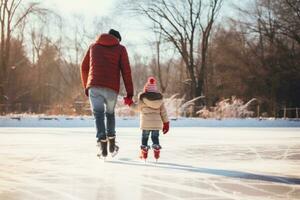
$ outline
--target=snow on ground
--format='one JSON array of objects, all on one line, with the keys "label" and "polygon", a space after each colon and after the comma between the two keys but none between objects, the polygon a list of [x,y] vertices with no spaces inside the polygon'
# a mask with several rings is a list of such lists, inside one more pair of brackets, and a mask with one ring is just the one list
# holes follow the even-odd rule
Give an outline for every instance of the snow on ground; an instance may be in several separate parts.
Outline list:
[{"label": "snow on ground", "polygon": [[[300,127],[300,120],[294,119],[262,119],[252,118],[242,119],[228,118],[220,120],[216,119],[187,118],[180,118],[176,119],[171,119],[171,126],[174,127]],[[0,127],[93,127],[94,121],[91,116],[57,116],[21,115],[12,116],[0,116]],[[139,118],[126,118],[116,117],[116,123],[118,127],[139,127]]]},{"label": "snow on ground", "polygon": [[42,200],[46,199],[65,200],[151,200],[155,199],[178,200],[211,200],[232,199],[236,200],[279,199],[300,199],[300,128],[196,128],[180,127],[174,128],[166,135],[161,135],[162,152],[160,161],[155,165],[151,151],[149,160],[146,164],[138,159],[140,136],[140,130],[136,128],[118,128],[117,132],[120,151],[116,158],[108,158],[106,162],[97,158],[94,132],[94,128],[0,128],[0,200]]}]

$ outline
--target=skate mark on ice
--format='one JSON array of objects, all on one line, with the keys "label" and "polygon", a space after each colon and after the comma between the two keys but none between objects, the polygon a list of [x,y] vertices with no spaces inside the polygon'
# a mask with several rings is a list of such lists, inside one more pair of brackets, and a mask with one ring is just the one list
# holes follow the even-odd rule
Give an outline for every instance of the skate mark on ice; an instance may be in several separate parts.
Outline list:
[{"label": "skate mark on ice", "polygon": [[184,165],[172,163],[162,162],[158,164],[165,166],[169,166],[173,169],[177,169],[189,171],[194,172],[205,173],[209,174],[222,176],[234,178],[239,178],[253,180],[259,180],[263,181],[280,183],[300,185],[300,178],[294,178],[277,176],[267,175],[257,174],[246,172],[231,170],[216,169],[208,168],[194,167],[190,165]]},{"label": "skate mark on ice", "polygon": [[[224,197],[234,200],[238,200],[240,199],[236,197],[221,190],[217,192],[201,188],[193,188],[190,186],[186,185],[178,184],[171,182],[163,186],[162,191],[157,190],[152,188],[156,186],[161,182],[154,182],[153,180],[152,184],[148,183],[146,187],[142,185],[142,188],[149,190],[151,190],[151,192],[155,192],[159,194],[163,195],[172,199],[181,199],[185,200],[188,198],[185,196],[180,197],[179,194],[182,194],[183,192],[188,193],[193,193],[198,196],[211,196],[208,198],[213,199],[220,199],[218,198],[224,199]],[[189,197],[188,199],[193,199]],[[165,192],[168,191],[169,193]]]},{"label": "skate mark on ice", "polygon": [[213,188],[219,192],[217,193],[215,193],[215,190],[213,193],[215,197],[218,196],[221,198],[225,198],[224,197],[235,200],[239,200],[240,199],[233,194],[230,194],[222,189],[222,188],[216,185],[214,181],[211,181],[207,178],[205,178],[205,183],[210,185]]},{"label": "skate mark on ice", "polygon": [[296,185],[300,185],[300,178],[296,178],[286,177],[267,175],[257,174],[246,172],[230,170],[219,169],[207,168],[196,167],[189,165],[185,165],[173,163],[161,162],[154,164],[152,162],[148,162],[148,165],[129,159],[123,159],[125,158],[114,161],[110,161],[110,163],[117,164],[123,164],[142,167],[154,167],[164,169],[169,169],[185,171],[198,173],[202,173],[220,176],[232,178],[236,178],[252,180],[256,180],[270,182],[287,184]]},{"label": "skate mark on ice", "polygon": [[[65,199],[76,200],[80,200],[81,199],[73,195],[63,191],[62,190],[61,192],[62,188],[58,188],[52,187],[52,184],[42,182],[36,179],[35,180],[25,176],[21,174],[19,174],[19,177],[9,174],[4,174],[4,177],[3,175],[1,176],[5,178],[3,179],[8,179],[8,178],[12,180],[14,184],[18,186],[17,189],[14,190],[14,192],[19,192],[27,194],[31,196],[31,200],[33,198],[39,199],[37,200],[44,199],[45,199],[43,195],[44,194],[39,194],[35,192],[32,192],[22,188],[24,184],[31,187],[39,188],[41,193],[41,191],[48,193],[51,192],[51,193],[59,196],[64,198]],[[1,196],[1,192],[0,190],[0,194]]]},{"label": "skate mark on ice", "polygon": [[291,188],[289,192],[286,193],[286,199],[289,199],[293,197],[291,197],[293,193],[297,191],[295,187],[294,187],[292,188]]},{"label": "skate mark on ice", "polygon": [[[151,191],[171,198],[169,199],[202,199],[200,200],[209,199],[213,199],[215,200],[220,199],[225,200],[224,196],[228,200],[239,200],[240,198],[229,192],[223,191],[220,187],[217,192],[211,189],[215,187],[211,187],[209,190],[207,187],[200,187],[196,185],[182,184],[181,182],[171,181],[163,179],[157,179],[156,177],[148,176],[143,178],[145,178],[145,179],[146,187],[147,189],[151,188]],[[188,197],[184,194],[193,194],[199,197]],[[207,186],[210,187],[210,185],[205,181],[208,179],[204,179]],[[143,188],[145,187],[144,185],[143,185],[144,186],[139,186]]]},{"label": "skate mark on ice", "polygon": [[[281,198],[285,195],[278,194],[274,192],[266,190],[267,189],[262,189],[260,185],[261,185],[260,183],[256,183],[254,184],[250,182],[246,183],[248,182],[242,182],[238,180],[233,180],[235,181],[228,181],[222,182],[226,184],[230,183],[228,184],[233,184],[237,185],[241,187],[241,186],[245,188],[247,188],[247,192],[249,188],[250,189],[257,192],[264,193],[264,195],[271,195],[275,197],[281,197]],[[267,184],[263,183],[261,183],[265,185]],[[272,186],[272,183],[271,184]]]},{"label": "skate mark on ice", "polygon": [[177,197],[177,195],[171,195],[165,192],[162,192],[151,188],[146,186],[141,186],[141,188],[145,189],[143,190],[148,190],[148,191],[156,193],[160,195],[162,195],[171,199],[178,200],[184,200],[184,198]]},{"label": "skate mark on ice", "polygon": [[262,161],[264,160],[255,148],[249,147],[248,146],[249,151],[255,154],[257,158],[258,159]]},{"label": "skate mark on ice", "polygon": [[285,150],[281,159],[282,160],[286,160],[289,155],[290,146],[288,146],[286,150]]}]

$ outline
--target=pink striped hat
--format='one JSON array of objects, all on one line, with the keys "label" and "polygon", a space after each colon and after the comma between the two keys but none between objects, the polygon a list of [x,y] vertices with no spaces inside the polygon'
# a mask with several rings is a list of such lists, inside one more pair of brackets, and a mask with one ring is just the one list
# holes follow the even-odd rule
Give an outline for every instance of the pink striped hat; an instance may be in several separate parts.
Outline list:
[{"label": "pink striped hat", "polygon": [[155,78],[153,77],[149,77],[147,82],[144,87],[144,92],[158,92],[158,91]]}]

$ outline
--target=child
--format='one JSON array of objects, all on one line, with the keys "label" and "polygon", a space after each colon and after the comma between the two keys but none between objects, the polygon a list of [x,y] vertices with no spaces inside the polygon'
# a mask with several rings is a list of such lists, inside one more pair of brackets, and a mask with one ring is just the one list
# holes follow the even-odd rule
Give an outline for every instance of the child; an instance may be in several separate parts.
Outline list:
[{"label": "child", "polygon": [[158,160],[161,147],[159,141],[159,130],[162,129],[164,134],[168,133],[169,127],[169,122],[166,109],[163,102],[163,97],[161,93],[157,89],[156,81],[153,77],[149,77],[147,82],[144,87],[144,91],[138,95],[138,102],[135,104],[132,100],[128,100],[124,99],[124,103],[134,109],[140,111],[140,128],[142,129],[141,152],[141,158],[146,159],[148,155],[148,150],[151,148],[148,145],[148,138],[151,133],[151,138],[153,143],[152,148],[154,151],[154,158]]}]

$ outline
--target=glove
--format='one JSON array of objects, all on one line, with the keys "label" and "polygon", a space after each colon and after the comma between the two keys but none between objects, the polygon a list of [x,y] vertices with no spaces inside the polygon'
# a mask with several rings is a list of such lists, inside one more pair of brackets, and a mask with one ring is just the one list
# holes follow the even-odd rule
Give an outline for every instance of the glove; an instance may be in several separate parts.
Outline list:
[{"label": "glove", "polygon": [[123,98],[124,100],[124,104],[129,106],[133,103],[132,96],[127,96]]},{"label": "glove", "polygon": [[169,130],[169,122],[165,122],[164,124],[163,122],[163,134],[166,134]]}]

